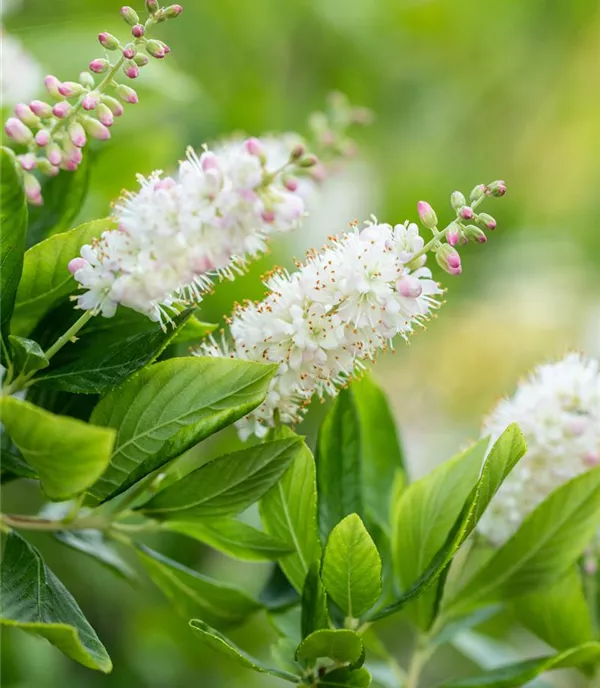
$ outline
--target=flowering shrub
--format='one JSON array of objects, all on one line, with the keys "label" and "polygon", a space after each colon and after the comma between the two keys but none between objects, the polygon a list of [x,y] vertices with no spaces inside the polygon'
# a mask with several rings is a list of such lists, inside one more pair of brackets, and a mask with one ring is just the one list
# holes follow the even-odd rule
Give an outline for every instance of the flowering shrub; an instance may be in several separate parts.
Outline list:
[{"label": "flowering shrub", "polygon": [[[115,80],[119,70],[132,80],[151,58],[165,58],[170,48],[149,34],[154,25],[179,16],[182,7],[146,0],[146,20],[127,6],[120,11],[133,36],[127,44],[104,32],[98,41],[118,59],[96,58],[77,83],[45,78],[54,106],[41,100],[18,104],[4,127],[13,147],[1,150],[2,228],[2,481],[34,480],[49,502],[39,514],[1,514],[6,543],[1,567],[2,623],[35,633],[87,668],[110,672],[109,654],[74,599],[23,533],[43,531],[126,577],[136,576],[121,550],[133,557],[204,643],[250,670],[309,686],[369,686],[383,659],[391,668],[395,685],[416,688],[431,654],[460,631],[506,609],[556,651],[460,681],[448,677],[442,686],[519,686],[552,668],[591,667],[599,663],[595,553],[600,519],[600,379],[597,363],[572,354],[558,364],[542,366],[511,400],[501,402],[485,423],[483,437],[418,481],[409,480],[390,407],[367,371],[379,353],[420,328],[443,303],[444,290],[426,264],[432,255],[450,279],[463,273],[460,248],[468,242],[484,243],[497,222],[479,206],[507,193],[504,181],[476,185],[468,197],[456,190],[450,197],[453,219],[443,228],[429,202],[417,203],[418,222],[352,224],[290,272],[275,267],[264,279],[267,293],[261,301],[238,304],[222,337],[211,336],[216,326],[199,320],[198,305],[225,279],[231,280],[267,248],[271,235],[299,229],[322,180],[353,150],[348,126],[369,121],[369,113],[334,95],[328,112],[311,117],[311,138],[292,135],[226,139],[188,154],[172,178],[157,170],[138,179],[139,187],[116,200],[111,216],[60,232],[69,211],[48,213],[42,242],[31,236],[27,205],[43,205],[42,176],[73,173],[83,163],[87,137],[106,138],[122,101],[136,102],[135,92]],[[181,533],[236,559],[274,561],[274,578],[259,597],[186,567],[143,544],[145,533]],[[280,637],[271,664],[250,656],[222,633],[262,611],[269,615]],[[405,669],[397,663],[375,636],[378,620],[402,612],[418,639]],[[235,423],[244,445],[187,472],[177,459],[218,431]],[[296,430],[314,397],[334,397],[320,428],[314,454]],[[240,516],[258,504],[262,530]],[[565,617],[565,598],[577,622]]]}]

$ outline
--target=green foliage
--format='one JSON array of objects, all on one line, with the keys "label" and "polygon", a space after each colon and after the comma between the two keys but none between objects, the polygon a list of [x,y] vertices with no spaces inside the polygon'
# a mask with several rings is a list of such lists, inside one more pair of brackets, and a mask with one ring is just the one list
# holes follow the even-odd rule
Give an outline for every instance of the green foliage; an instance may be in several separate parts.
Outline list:
[{"label": "green foliage", "polygon": [[45,638],[71,658],[87,667],[109,673],[112,668],[112,663],[104,647],[87,621],[74,599],[43,561],[38,551],[12,531],[7,537],[0,569],[1,613],[0,621],[2,625],[18,627]]},{"label": "green foliage", "polygon": [[208,436],[245,415],[261,403],[266,394],[269,380],[274,372],[274,366],[224,359],[195,357],[168,360],[142,370],[104,397],[92,413],[91,423],[116,429],[116,441],[108,469],[90,492],[96,498],[103,501],[119,494],[139,480],[162,466]]},{"label": "green foliage", "polygon": [[46,368],[50,364],[44,352],[38,343],[32,340],[13,335],[9,335],[8,339],[10,347],[12,362],[17,372],[25,374]]},{"label": "green foliage", "polygon": [[319,565],[315,562],[311,566],[306,577],[301,598],[301,632],[302,638],[305,638],[314,632],[323,629],[327,629],[330,625],[327,603],[327,596],[319,572]]},{"label": "green foliage", "polygon": [[314,665],[319,658],[327,658],[343,664],[358,665],[363,657],[363,645],[360,635],[350,629],[321,629],[313,632],[301,642],[296,651],[296,659],[310,666]]},{"label": "green foliage", "polygon": [[55,536],[58,541],[74,550],[83,553],[126,580],[133,582],[136,578],[136,573],[132,568],[118,553],[100,530],[86,529],[75,531],[64,530],[56,532]]},{"label": "green foliage", "polygon": [[347,617],[358,618],[368,611],[378,600],[382,590],[381,575],[381,560],[376,547],[358,515],[352,514],[341,521],[331,532],[323,556],[322,577],[324,586],[328,594]]},{"label": "green foliage", "polygon": [[91,487],[100,477],[108,465],[116,433],[112,429],[99,427],[70,418],[53,414],[27,402],[14,397],[1,397],[2,421],[12,440],[27,461],[37,472],[42,488],[51,500],[63,500],[77,495]]}]

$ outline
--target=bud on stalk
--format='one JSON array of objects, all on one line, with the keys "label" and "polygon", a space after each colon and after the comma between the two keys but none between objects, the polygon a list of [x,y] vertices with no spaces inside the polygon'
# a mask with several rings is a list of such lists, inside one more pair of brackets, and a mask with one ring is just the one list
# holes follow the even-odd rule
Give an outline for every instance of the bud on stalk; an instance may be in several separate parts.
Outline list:
[{"label": "bud on stalk", "polygon": [[435,212],[430,204],[424,201],[418,201],[417,208],[418,214],[422,224],[429,229],[435,229],[437,226],[438,220]]}]

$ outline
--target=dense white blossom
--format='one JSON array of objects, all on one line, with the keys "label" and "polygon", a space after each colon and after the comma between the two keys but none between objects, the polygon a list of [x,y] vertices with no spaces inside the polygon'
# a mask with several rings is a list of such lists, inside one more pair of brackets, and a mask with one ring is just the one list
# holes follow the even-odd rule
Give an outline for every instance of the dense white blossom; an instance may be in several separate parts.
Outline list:
[{"label": "dense white blossom", "polygon": [[199,156],[191,150],[180,166],[177,180],[162,177],[162,172],[155,172],[148,178],[139,177],[140,189],[135,193],[127,193],[115,204],[114,213],[119,229],[104,232],[98,241],[82,248],[81,257],[73,260],[69,266],[82,288],[87,290],[78,299],[79,308],[100,310],[105,317],[113,315],[118,304],[123,304],[161,322],[168,321],[175,305],[181,302],[199,301],[218,276],[232,277],[243,268],[245,261],[265,251],[270,233],[290,231],[299,225],[305,213],[304,202],[300,195],[286,188],[281,178],[287,168],[294,169],[289,157],[277,166],[272,166],[259,141],[251,139],[223,147],[215,152],[205,151]]},{"label": "dense white blossom", "polygon": [[4,28],[0,26],[0,34],[2,65],[0,72],[0,98],[3,106],[7,107],[12,106],[21,101],[26,101],[36,96],[39,90],[42,77],[41,68],[37,62],[26,50],[17,38],[6,33]]},{"label": "dense white blossom", "polygon": [[500,545],[513,534],[527,515],[551,493],[566,481],[600,464],[600,372],[598,362],[572,353],[559,362],[538,366],[527,379],[520,383],[513,397],[501,401],[492,412],[484,424],[483,435],[490,435],[494,441],[512,421],[518,423],[525,437],[528,449],[526,454],[508,476],[483,516],[478,527],[480,532],[494,544]]},{"label": "dense white blossom", "polygon": [[417,269],[411,271],[406,265],[425,245],[416,225],[407,224],[394,226],[373,223],[361,230],[357,228],[340,237],[333,237],[322,251],[309,253],[306,261],[292,275],[279,269],[270,275],[265,283],[269,291],[263,301],[241,305],[234,314],[230,324],[232,345],[205,345],[200,352],[211,355],[229,355],[241,359],[279,363],[278,373],[271,382],[268,398],[260,407],[238,423],[239,434],[244,438],[252,434],[263,436],[274,423],[276,412],[283,423],[296,423],[313,396],[335,395],[342,386],[397,335],[407,337],[439,304],[436,297],[442,292],[424,264],[425,256],[416,259]]}]

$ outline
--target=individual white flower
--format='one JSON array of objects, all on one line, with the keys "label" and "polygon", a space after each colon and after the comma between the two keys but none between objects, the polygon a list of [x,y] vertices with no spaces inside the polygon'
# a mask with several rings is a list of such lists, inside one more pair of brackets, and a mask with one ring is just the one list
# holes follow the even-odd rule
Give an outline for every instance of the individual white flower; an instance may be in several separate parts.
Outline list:
[{"label": "individual white flower", "polygon": [[15,37],[6,33],[4,28],[0,26],[0,33],[2,64],[0,72],[0,98],[3,106],[10,107],[22,101],[27,101],[35,97],[39,90],[39,84],[42,78],[42,73],[40,65],[25,49],[19,40]]},{"label": "individual white flower", "polygon": [[[387,348],[396,334],[406,338],[416,326],[422,324],[439,304],[437,298],[441,291],[428,269],[421,267],[413,272],[406,265],[423,245],[416,238],[418,231],[415,225],[392,226],[374,223],[332,239],[321,252],[309,252],[306,262],[293,274],[278,270],[264,282],[269,291],[263,301],[239,306],[230,323],[232,346],[212,344],[203,347],[200,353],[233,357],[279,364],[279,371],[271,382],[268,398],[261,406],[238,423],[239,434],[244,438],[252,434],[262,437],[274,425],[276,413],[283,423],[298,423],[312,396],[334,395],[381,350]],[[407,234],[415,239],[409,251],[405,240]]]},{"label": "individual white flower", "polygon": [[478,529],[492,543],[500,545],[514,533],[525,518],[552,492],[568,480],[600,464],[600,370],[597,360],[588,360],[574,352],[556,363],[540,365],[527,379],[520,383],[514,396],[499,403],[485,422],[482,435],[490,435],[494,441],[510,423],[517,422],[524,434],[528,449],[526,454],[506,479],[480,521]]}]

